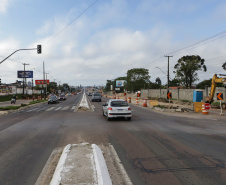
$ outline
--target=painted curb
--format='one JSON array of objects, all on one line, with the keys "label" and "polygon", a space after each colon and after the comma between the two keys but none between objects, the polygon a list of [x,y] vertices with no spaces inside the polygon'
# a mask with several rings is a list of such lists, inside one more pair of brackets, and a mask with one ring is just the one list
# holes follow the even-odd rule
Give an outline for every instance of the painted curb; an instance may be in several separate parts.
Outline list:
[{"label": "painted curb", "polygon": [[112,183],[107,167],[104,157],[101,150],[96,144],[92,144],[93,151],[95,163],[96,164],[96,168],[98,181],[98,185],[112,185]]}]

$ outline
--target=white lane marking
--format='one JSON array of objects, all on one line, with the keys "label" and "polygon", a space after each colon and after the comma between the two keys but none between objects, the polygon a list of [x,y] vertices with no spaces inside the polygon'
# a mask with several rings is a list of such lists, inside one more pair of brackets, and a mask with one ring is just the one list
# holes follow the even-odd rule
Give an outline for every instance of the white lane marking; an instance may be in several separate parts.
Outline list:
[{"label": "white lane marking", "polygon": [[62,107],[59,107],[54,110],[55,111],[60,110]]},{"label": "white lane marking", "polygon": [[38,110],[40,108],[34,108],[32,109],[31,109],[25,112],[30,112]]},{"label": "white lane marking", "polygon": [[48,109],[45,111],[49,111],[54,109],[56,107],[52,107]]},{"label": "white lane marking", "polygon": [[76,106],[74,106],[70,109],[72,110],[75,110]]},{"label": "white lane marking", "polygon": [[69,108],[69,106],[67,106],[61,109],[62,110],[68,110]]}]

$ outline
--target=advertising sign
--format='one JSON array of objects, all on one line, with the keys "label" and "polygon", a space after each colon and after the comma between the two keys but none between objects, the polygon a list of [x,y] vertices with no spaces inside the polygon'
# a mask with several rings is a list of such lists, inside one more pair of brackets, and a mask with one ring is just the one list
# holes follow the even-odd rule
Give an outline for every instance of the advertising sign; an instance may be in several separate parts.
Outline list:
[{"label": "advertising sign", "polygon": [[33,71],[17,71],[17,78],[33,78]]},{"label": "advertising sign", "polygon": [[116,87],[123,87],[125,83],[125,80],[116,80]]},{"label": "advertising sign", "polygon": [[38,85],[43,84],[47,84],[45,83],[49,84],[49,80],[35,80],[35,84]]}]

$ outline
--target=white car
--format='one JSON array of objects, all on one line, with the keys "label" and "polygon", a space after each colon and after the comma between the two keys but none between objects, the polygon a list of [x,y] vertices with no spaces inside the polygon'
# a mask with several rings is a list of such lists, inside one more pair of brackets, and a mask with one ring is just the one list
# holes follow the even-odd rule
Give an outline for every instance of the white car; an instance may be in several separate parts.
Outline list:
[{"label": "white car", "polygon": [[125,118],[129,121],[130,121],[132,116],[132,112],[130,107],[126,101],[121,99],[110,99],[105,104],[104,103],[102,107],[103,112],[103,116],[106,116],[108,121],[112,119],[110,118],[116,118],[120,117]]}]

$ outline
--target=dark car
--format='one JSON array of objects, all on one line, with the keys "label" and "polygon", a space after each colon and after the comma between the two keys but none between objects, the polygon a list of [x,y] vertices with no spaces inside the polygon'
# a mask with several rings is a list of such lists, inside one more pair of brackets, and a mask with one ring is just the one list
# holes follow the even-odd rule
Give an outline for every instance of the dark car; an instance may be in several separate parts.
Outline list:
[{"label": "dark car", "polygon": [[92,96],[92,102],[95,101],[100,101],[101,103],[101,94],[99,93],[93,93]]},{"label": "dark car", "polygon": [[59,100],[57,96],[50,96],[48,100],[48,104],[59,103]]},{"label": "dark car", "polygon": [[59,98],[59,100],[66,100],[66,96],[64,95],[60,95]]}]

